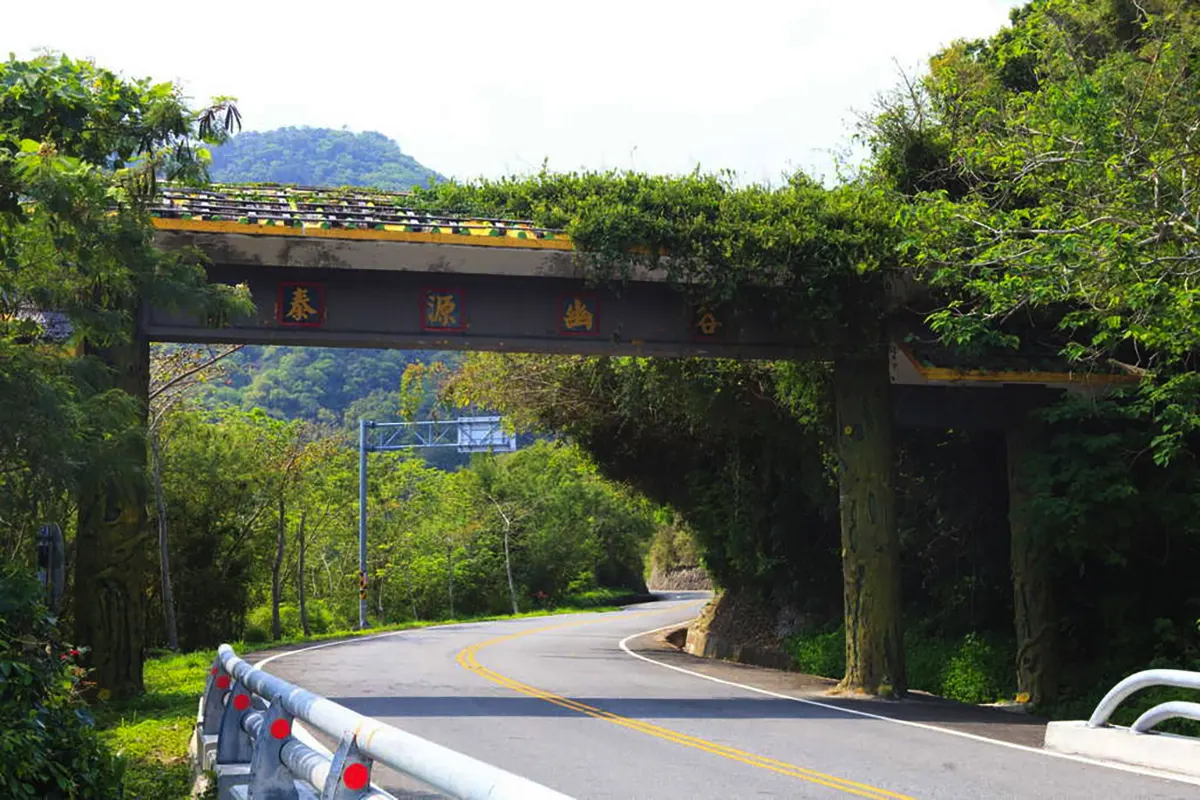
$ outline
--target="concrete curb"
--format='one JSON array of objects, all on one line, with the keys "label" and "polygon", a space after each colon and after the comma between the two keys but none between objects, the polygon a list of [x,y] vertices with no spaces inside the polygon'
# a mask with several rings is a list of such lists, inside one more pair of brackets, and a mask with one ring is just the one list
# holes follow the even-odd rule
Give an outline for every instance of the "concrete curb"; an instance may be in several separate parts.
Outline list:
[{"label": "concrete curb", "polygon": [[1174,773],[1195,778],[1200,777],[1200,739],[1164,733],[1136,734],[1128,728],[1113,726],[1090,729],[1084,721],[1055,721],[1047,725],[1044,745],[1047,750],[1104,761],[1110,761]]}]

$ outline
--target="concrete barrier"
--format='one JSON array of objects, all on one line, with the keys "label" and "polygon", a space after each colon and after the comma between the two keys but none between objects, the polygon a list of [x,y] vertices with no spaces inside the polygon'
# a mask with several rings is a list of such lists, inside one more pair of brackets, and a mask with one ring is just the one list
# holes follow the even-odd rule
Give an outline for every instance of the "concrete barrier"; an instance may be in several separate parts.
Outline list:
[{"label": "concrete barrier", "polygon": [[1191,777],[1200,778],[1200,739],[1164,733],[1135,733],[1128,728],[1113,726],[1089,727],[1086,721],[1061,721],[1048,723],[1043,746],[1048,750],[1100,760],[1147,768]]}]

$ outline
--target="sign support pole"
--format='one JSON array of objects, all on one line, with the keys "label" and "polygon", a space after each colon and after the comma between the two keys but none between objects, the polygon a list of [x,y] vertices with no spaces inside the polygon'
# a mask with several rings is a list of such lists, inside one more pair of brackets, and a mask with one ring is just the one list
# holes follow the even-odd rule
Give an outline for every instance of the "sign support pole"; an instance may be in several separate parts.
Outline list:
[{"label": "sign support pole", "polygon": [[366,594],[367,576],[367,428],[370,423],[365,419],[360,418],[359,425],[359,629],[364,630],[368,627],[367,618],[367,598]]}]

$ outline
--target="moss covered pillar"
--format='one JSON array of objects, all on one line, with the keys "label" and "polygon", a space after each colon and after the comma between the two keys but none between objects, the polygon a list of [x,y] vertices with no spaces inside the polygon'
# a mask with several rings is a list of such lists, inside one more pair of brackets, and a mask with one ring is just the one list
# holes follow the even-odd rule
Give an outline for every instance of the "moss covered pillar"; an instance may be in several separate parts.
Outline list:
[{"label": "moss covered pillar", "polygon": [[1055,696],[1058,688],[1058,620],[1053,588],[1053,549],[1045,530],[1036,525],[1031,505],[1035,497],[1033,464],[1038,452],[1038,443],[1044,432],[1036,419],[1028,411],[1007,429],[1007,446],[1010,530],[1011,534],[1011,567],[1013,580],[1018,698],[1036,709]]},{"label": "moss covered pillar", "polygon": [[846,671],[840,689],[871,694],[900,695],[906,691],[902,619],[901,570],[893,484],[893,451],[888,364],[885,356],[838,359],[834,367],[839,493],[846,632]]},{"label": "moss covered pillar", "polygon": [[103,359],[114,372],[98,389],[119,389],[128,396],[121,400],[130,403],[111,439],[96,443],[95,455],[80,477],[74,578],[76,642],[91,649],[87,661],[94,671],[90,676],[102,696],[129,696],[142,693],[146,619],[145,602],[152,544],[148,529],[145,432],[150,369],[148,342],[137,338],[130,342],[88,352]]}]

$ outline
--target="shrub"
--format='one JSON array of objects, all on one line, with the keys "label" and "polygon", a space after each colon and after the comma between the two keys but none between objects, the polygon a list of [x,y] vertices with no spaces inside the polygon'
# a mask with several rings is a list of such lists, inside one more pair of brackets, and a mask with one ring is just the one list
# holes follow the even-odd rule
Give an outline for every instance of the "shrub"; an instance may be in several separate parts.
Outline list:
[{"label": "shrub", "polygon": [[0,796],[7,798],[109,798],[123,795],[121,762],[100,743],[80,693],[84,670],[73,663],[79,652],[60,640],[54,618],[39,600],[40,586],[28,577],[8,570],[0,574]]},{"label": "shrub", "polygon": [[909,652],[926,650],[937,655],[941,664],[923,675],[918,673],[914,680],[937,688],[930,690],[942,696],[962,702],[976,704],[996,701],[1015,690],[1015,668],[1010,654],[978,634],[970,633],[958,641],[935,639],[931,637],[910,637]]},{"label": "shrub", "polygon": [[[244,639],[249,642],[267,642],[272,640],[272,611],[269,603],[253,608],[247,616]],[[334,629],[332,613],[324,601],[315,599],[307,601],[308,622],[311,633],[315,635],[327,633]],[[302,636],[298,604],[281,604],[280,613],[281,633],[284,638]]]},{"label": "shrub", "polygon": [[[928,692],[961,702],[975,704],[997,701],[1015,691],[1015,673],[1011,644],[972,632],[959,639],[947,638],[910,628],[905,635],[905,657],[909,688]],[[801,634],[785,640],[785,646],[800,670],[810,674],[834,678],[842,677],[845,670],[845,629],[840,627],[823,632]]]},{"label": "shrub", "polygon": [[799,670],[805,673],[826,677],[842,677],[845,671],[845,635],[843,629],[839,628],[821,633],[799,635],[788,638],[784,643],[785,647],[794,659]]}]

